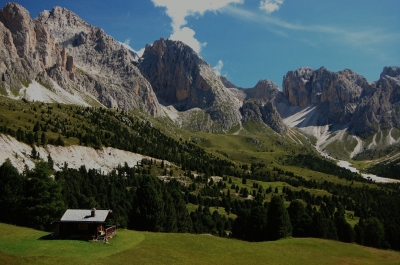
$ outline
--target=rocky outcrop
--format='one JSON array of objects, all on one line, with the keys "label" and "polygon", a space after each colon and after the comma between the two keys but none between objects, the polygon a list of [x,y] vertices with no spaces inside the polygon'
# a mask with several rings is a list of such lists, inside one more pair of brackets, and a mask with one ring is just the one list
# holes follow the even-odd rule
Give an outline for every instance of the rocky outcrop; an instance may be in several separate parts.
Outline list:
[{"label": "rocky outcrop", "polygon": [[73,96],[77,92],[81,95],[86,94],[89,101],[93,101],[92,96],[105,106],[127,110],[138,109],[155,116],[163,116],[163,112],[151,86],[134,65],[137,60],[137,55],[123,47],[120,43],[110,37],[101,29],[92,26],[82,20],[75,14],[63,8],[56,7],[51,11],[44,11],[35,19],[31,19],[28,11],[18,4],[8,3],[0,12],[0,50],[0,74],[1,78],[0,89],[11,98],[17,97],[22,89],[27,86],[35,80],[44,87],[56,92],[52,84],[56,84]]},{"label": "rocky outcrop", "polygon": [[231,82],[224,76],[219,76],[220,79],[223,84],[226,88],[236,88],[238,87]]},{"label": "rocky outcrop", "polygon": [[306,67],[297,70],[288,72],[284,77],[283,82],[283,96],[288,100],[290,105],[295,106],[304,107],[308,105],[312,105],[316,107],[319,114],[328,119],[331,126],[337,126],[346,127],[351,134],[365,138],[374,134],[382,130],[387,130],[393,128],[400,128],[400,115],[398,110],[400,106],[400,67],[385,67],[378,81],[370,83],[362,76],[348,69],[334,73],[322,67],[316,71]]},{"label": "rocky outcrop", "polygon": [[163,116],[163,112],[154,93],[151,86],[141,74],[135,65],[138,58],[136,54],[125,48],[118,42],[108,35],[100,28],[92,26],[84,21],[72,12],[64,8],[56,7],[49,11],[45,11],[41,12],[36,20],[46,26],[54,37],[57,44],[64,49],[68,55],[66,58],[66,69],[68,73],[69,80],[65,79],[58,69],[54,69],[50,74],[61,86],[71,89],[78,89],[94,95],[101,103],[108,107],[117,108],[126,110],[137,109],[141,110],[155,116]]},{"label": "rocky outcrop", "polygon": [[271,81],[266,79],[258,81],[255,87],[246,89],[240,88],[235,89],[235,94],[243,101],[243,105],[240,110],[242,115],[242,122],[252,121],[256,121],[265,123],[275,131],[282,134],[287,134],[287,127],[284,123],[280,115],[274,105],[273,101],[277,96],[281,94],[277,85]]},{"label": "rocky outcrop", "polygon": [[282,134],[286,134],[287,130],[287,126],[284,123],[280,115],[275,107],[272,102],[273,101],[268,101],[261,109],[262,118],[265,124],[269,125],[273,130],[277,132]]},{"label": "rocky outcrop", "polygon": [[239,101],[222,83],[220,79],[214,72],[211,66],[207,63],[187,45],[179,41],[175,41],[164,39],[160,39],[152,45],[147,45],[145,49],[141,63],[138,66],[143,74],[151,84],[160,102],[165,105],[172,105],[181,112],[195,108],[200,108],[210,115],[211,119],[220,126],[222,130],[228,130],[232,127],[240,123]]},{"label": "rocky outcrop", "polygon": [[273,104],[271,100],[264,104],[261,100],[253,101],[255,100],[249,100],[251,101],[246,101],[243,105],[240,110],[242,115],[242,122],[244,123],[249,121],[253,121],[262,122],[266,124],[270,127],[275,131],[282,134],[287,134],[287,127],[284,123],[280,115]]},{"label": "rocky outcrop", "polygon": [[13,3],[8,3],[0,12],[0,34],[1,38],[0,47],[1,51],[0,56],[0,73],[2,77],[1,86],[10,97],[15,97],[24,86],[28,86],[31,80],[35,79],[38,74],[53,65],[57,63],[58,55],[60,51],[54,42],[54,39],[47,28],[42,24],[30,19],[29,12],[20,5]]},{"label": "rocky outcrop", "polygon": [[237,87],[224,77],[220,77],[220,78],[224,85],[226,87],[239,99],[242,104],[240,112],[242,116],[242,123],[245,123],[249,121],[253,121],[265,123],[275,131],[282,134],[287,134],[287,127],[284,123],[280,115],[272,102],[278,95],[278,98],[281,94],[277,85],[268,79],[258,81],[255,87],[246,89]]},{"label": "rocky outcrop", "polygon": [[291,71],[286,74],[283,79],[283,93],[292,105],[303,107],[310,104],[319,105],[319,112],[323,115],[327,117],[335,123],[340,123],[342,124],[350,122],[353,114],[361,97],[363,91],[371,90],[372,88],[365,78],[348,69],[335,73],[330,71],[323,67],[317,70],[313,70],[307,67],[303,67],[295,71]]},{"label": "rocky outcrop", "polygon": [[55,64],[57,59],[57,52],[54,44],[54,40],[49,31],[45,26],[30,19],[29,12],[20,5],[13,3],[8,3],[0,12],[0,20],[6,28],[10,30],[13,38],[13,43],[15,46],[19,57],[27,60],[32,68],[47,68]]},{"label": "rocky outcrop", "polygon": [[380,130],[385,130],[393,128],[400,128],[400,67],[385,67],[382,72],[378,81],[373,83],[370,89],[363,91],[362,96],[358,104],[351,121],[350,129],[355,135],[368,136]]},{"label": "rocky outcrop", "polygon": [[255,87],[242,90],[246,93],[246,99],[256,98],[261,100],[265,102],[273,100],[280,92],[278,87],[276,84],[269,80],[265,79],[266,80],[259,80]]}]

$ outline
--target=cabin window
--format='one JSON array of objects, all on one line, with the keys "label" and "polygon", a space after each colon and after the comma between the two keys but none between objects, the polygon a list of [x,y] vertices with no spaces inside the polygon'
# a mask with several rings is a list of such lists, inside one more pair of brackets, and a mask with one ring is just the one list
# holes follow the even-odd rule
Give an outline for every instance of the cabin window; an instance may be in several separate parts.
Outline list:
[{"label": "cabin window", "polygon": [[79,224],[78,227],[79,225],[78,230],[88,230],[88,224]]}]

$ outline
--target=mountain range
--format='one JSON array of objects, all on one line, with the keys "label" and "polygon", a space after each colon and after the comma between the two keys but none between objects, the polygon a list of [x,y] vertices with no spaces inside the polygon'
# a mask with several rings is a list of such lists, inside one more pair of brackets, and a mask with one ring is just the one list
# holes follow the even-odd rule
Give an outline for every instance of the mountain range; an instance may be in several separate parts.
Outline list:
[{"label": "mountain range", "polygon": [[283,78],[282,91],[270,80],[261,80],[252,88],[238,88],[223,76],[219,76],[203,58],[182,42],[162,38],[146,46],[142,58],[108,35],[100,28],[88,24],[71,11],[61,7],[55,7],[50,11],[43,11],[33,20],[26,9],[15,3],[8,3],[0,12],[0,94],[13,99],[24,99],[32,101],[54,102],[111,108],[127,111],[136,110],[159,119],[170,119],[178,128],[215,133],[241,134],[246,132],[245,125],[257,123],[272,129],[276,133],[295,141],[299,135],[305,137],[320,151],[339,158],[355,158],[373,150],[384,150],[399,143],[400,139],[400,67],[385,67],[378,81],[369,82],[362,76],[349,69],[337,72],[332,72],[323,67],[316,70],[306,67],[287,72]]}]

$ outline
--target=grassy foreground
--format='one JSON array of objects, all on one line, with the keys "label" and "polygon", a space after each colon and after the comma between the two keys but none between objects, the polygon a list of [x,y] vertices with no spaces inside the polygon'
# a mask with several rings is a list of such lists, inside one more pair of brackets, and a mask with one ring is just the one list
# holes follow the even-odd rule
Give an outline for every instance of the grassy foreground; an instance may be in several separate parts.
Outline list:
[{"label": "grassy foreground", "polygon": [[49,233],[4,224],[0,224],[0,264],[134,264],[400,264],[400,252],[388,251],[362,247],[357,245],[317,239],[288,239],[272,242],[253,243],[229,239],[225,239],[207,235],[176,234],[139,232],[126,230],[118,230],[117,236],[110,240],[109,244],[67,240],[48,240],[44,239]]}]

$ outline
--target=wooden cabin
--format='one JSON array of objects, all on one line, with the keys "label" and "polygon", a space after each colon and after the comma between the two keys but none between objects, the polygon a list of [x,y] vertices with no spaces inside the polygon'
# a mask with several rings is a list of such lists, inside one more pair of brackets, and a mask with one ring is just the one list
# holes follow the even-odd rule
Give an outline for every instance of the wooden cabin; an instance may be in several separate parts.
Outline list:
[{"label": "wooden cabin", "polygon": [[56,222],[56,227],[53,236],[58,237],[65,238],[88,239],[100,241],[105,241],[108,239],[113,237],[116,233],[116,226],[107,225],[107,221],[114,218],[113,212],[111,210],[81,209],[68,209],[64,214],[60,220]]}]

